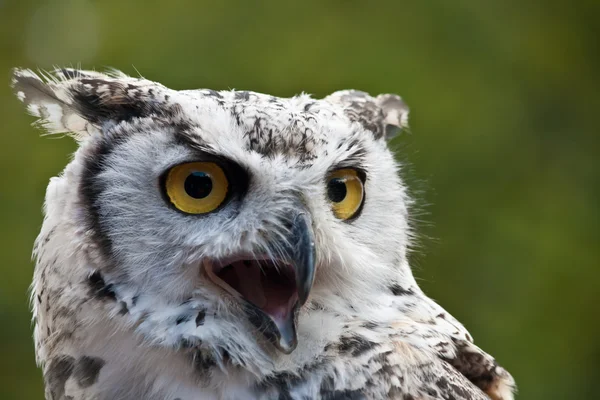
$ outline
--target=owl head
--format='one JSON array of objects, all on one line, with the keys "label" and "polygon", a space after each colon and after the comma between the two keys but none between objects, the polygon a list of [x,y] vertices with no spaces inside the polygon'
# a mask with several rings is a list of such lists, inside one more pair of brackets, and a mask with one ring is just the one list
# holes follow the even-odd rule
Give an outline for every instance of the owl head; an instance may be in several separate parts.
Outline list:
[{"label": "owl head", "polygon": [[248,91],[172,90],[158,83],[113,72],[108,74],[65,69],[40,76],[28,70],[15,70],[13,84],[16,95],[49,133],[64,133],[76,139],[79,148],[61,176],[50,181],[46,203],[46,216],[63,236],[54,251],[63,257],[64,278],[83,276],[91,296],[109,298],[114,306],[109,313],[90,316],[90,320],[121,319],[152,344],[183,349],[206,349],[220,360],[226,355],[242,364],[270,353],[288,354],[319,328],[316,318],[322,310],[377,301],[375,294],[388,291],[394,282],[413,279],[405,261],[410,233],[408,218],[409,201],[387,142],[407,124],[408,109],[399,96],[386,94],[373,97],[361,91],[340,91],[320,100],[303,95],[286,99]]}]

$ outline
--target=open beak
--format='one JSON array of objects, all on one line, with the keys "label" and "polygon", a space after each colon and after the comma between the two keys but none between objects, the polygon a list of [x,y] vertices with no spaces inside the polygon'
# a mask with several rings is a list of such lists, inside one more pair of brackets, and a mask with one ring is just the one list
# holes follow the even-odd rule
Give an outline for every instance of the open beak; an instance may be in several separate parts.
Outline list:
[{"label": "open beak", "polygon": [[297,346],[296,322],[299,309],[306,302],[313,284],[315,272],[315,246],[311,220],[309,214],[303,211],[292,211],[288,221],[288,237],[280,243],[272,246],[270,253],[281,255],[279,259],[261,258],[244,259],[240,257],[219,263],[205,263],[208,275],[216,283],[232,294],[242,297],[245,301],[245,309],[251,323],[258,328],[277,349],[287,354],[291,353]]}]

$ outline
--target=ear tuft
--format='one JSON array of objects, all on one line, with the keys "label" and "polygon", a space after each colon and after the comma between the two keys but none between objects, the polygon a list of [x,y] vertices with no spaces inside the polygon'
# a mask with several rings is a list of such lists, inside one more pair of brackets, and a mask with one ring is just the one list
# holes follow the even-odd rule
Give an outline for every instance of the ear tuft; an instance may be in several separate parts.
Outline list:
[{"label": "ear tuft", "polygon": [[384,137],[389,140],[396,136],[399,132],[408,127],[408,120],[409,108],[400,96],[392,94],[382,94],[374,98],[365,92],[353,90],[338,91],[326,97],[325,100],[335,104],[341,105],[349,119],[360,124],[366,129],[372,132],[377,139]]},{"label": "ear tuft", "polygon": [[38,124],[50,133],[68,133],[79,140],[99,130],[107,123],[117,123],[137,118],[173,118],[177,113],[177,107],[164,104],[167,90],[164,86],[147,80],[131,78],[119,72],[113,71],[109,74],[65,68],[56,70],[51,73],[41,72],[37,74],[27,69],[14,69],[12,85],[16,95],[26,106],[29,113],[39,118]]},{"label": "ear tuft", "polygon": [[403,130],[408,128],[408,124],[409,108],[399,95],[392,94],[382,94],[377,96],[376,103],[382,110],[384,117],[383,123],[385,127],[385,136],[388,141],[394,137]]},{"label": "ear tuft", "polygon": [[72,132],[76,136],[87,129],[85,121],[75,113],[72,106],[72,102],[65,90],[60,88],[60,78],[40,73],[41,77],[29,69],[15,69],[13,72],[12,87],[18,99],[25,104],[28,112],[32,115],[39,118],[37,124],[46,130],[51,134]]}]

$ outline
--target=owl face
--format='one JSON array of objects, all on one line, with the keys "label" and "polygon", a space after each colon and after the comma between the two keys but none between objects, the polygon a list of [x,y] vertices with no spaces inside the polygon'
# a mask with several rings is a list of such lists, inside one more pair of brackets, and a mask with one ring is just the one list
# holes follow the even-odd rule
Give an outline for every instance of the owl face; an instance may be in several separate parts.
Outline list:
[{"label": "owl face", "polygon": [[68,222],[85,228],[87,262],[80,268],[90,268],[90,280],[109,288],[139,327],[139,331],[153,342],[168,346],[221,348],[234,358],[238,348],[257,345],[265,351],[293,352],[305,314],[318,304],[347,300],[386,290],[405,258],[408,239],[407,198],[386,140],[406,122],[407,109],[397,96],[384,95],[373,98],[361,92],[338,92],[320,101],[305,95],[284,99],[252,92],[199,90],[175,91],[148,80],[64,69],[45,82],[29,71],[16,71],[14,85],[17,95],[50,132],[71,132],[81,145],[63,177],[64,196],[76,199],[65,215]]}]

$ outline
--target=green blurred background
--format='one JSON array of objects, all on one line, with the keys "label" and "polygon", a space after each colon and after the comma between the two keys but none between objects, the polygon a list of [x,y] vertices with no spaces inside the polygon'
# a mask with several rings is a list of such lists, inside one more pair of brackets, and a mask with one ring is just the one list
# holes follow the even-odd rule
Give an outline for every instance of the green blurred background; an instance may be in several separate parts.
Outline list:
[{"label": "green blurred background", "polygon": [[76,145],[69,139],[41,138],[8,88],[11,66],[50,68],[54,65],[102,69],[111,66],[161,82],[173,88],[249,89],[286,97],[304,90],[320,97],[341,88],[356,88],[374,93],[393,92],[401,94],[411,106],[412,132],[395,140],[399,158],[408,164],[405,175],[419,201],[420,248],[413,256],[414,269],[426,291],[469,327],[479,345],[491,353],[517,378],[522,399],[598,399],[596,385],[600,376],[600,272],[598,242],[600,186],[598,116],[600,108],[599,1],[440,0],[418,1],[334,1],[270,2],[234,1],[0,0],[0,202],[0,399],[42,399],[41,373],[35,367],[27,292],[32,272],[31,247],[42,220],[41,209],[46,183],[64,167]]}]

